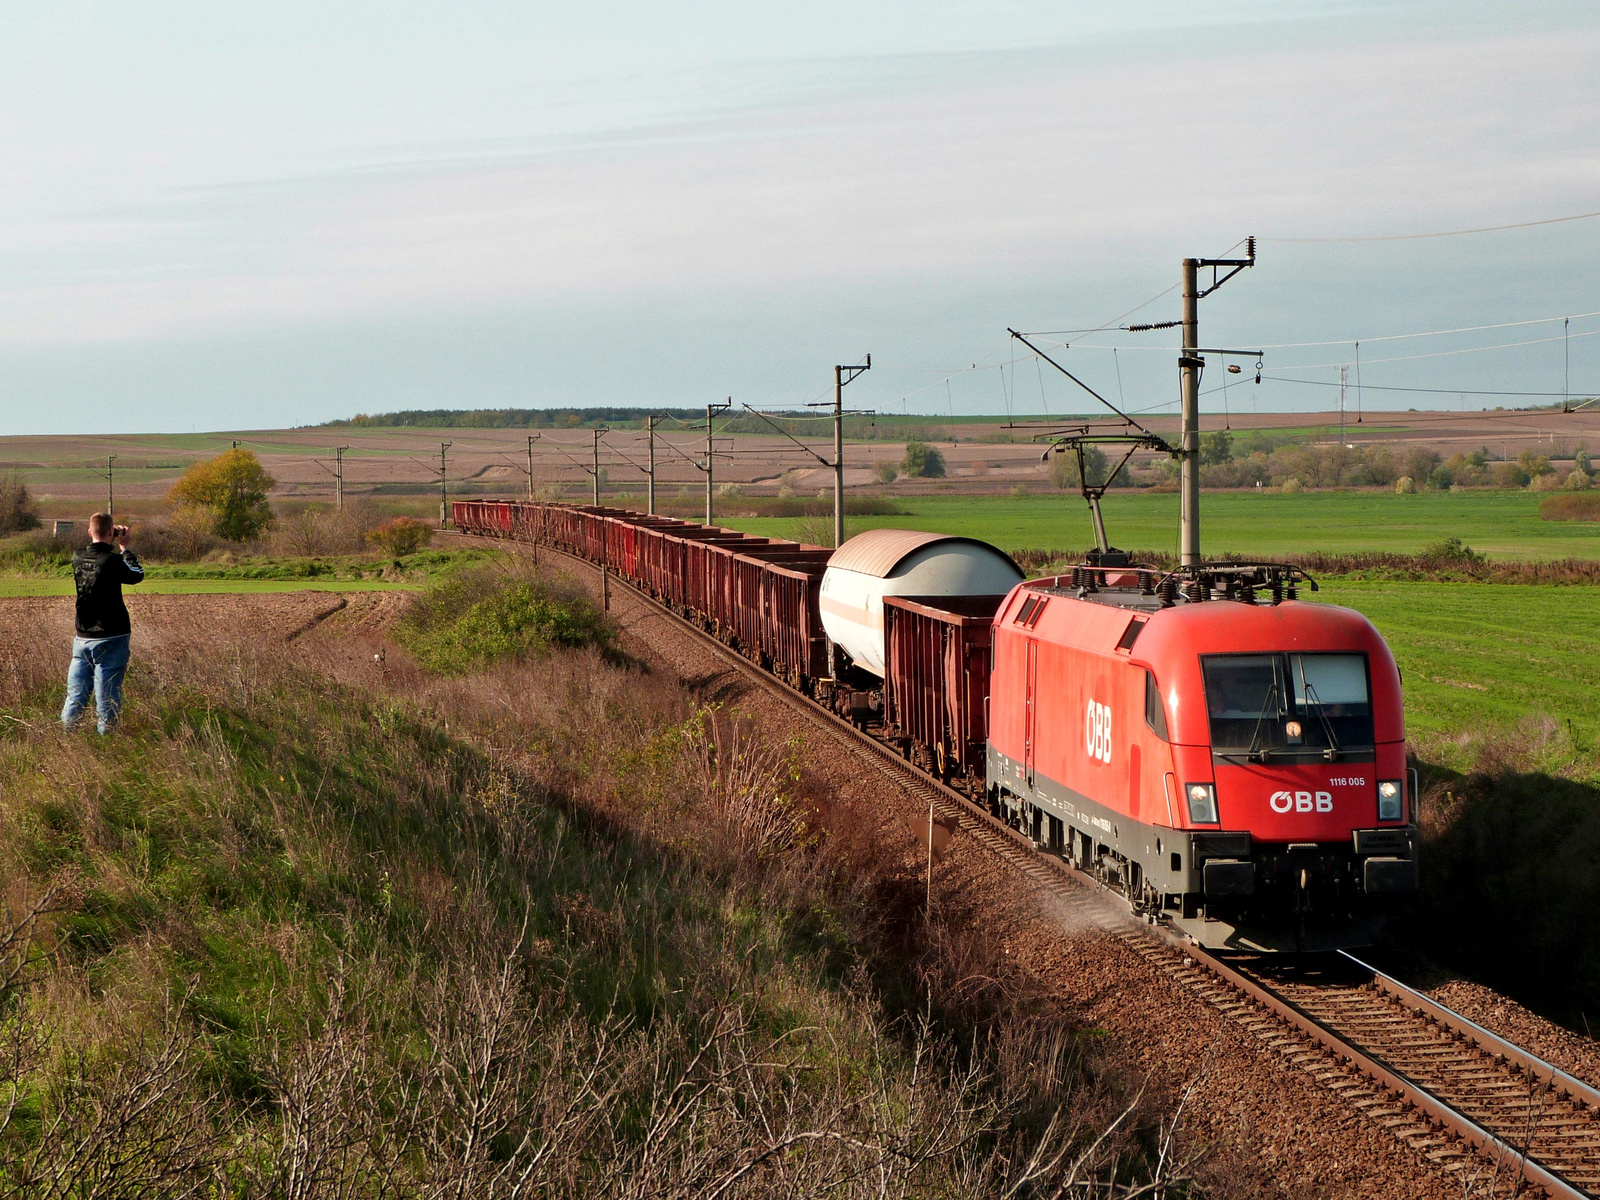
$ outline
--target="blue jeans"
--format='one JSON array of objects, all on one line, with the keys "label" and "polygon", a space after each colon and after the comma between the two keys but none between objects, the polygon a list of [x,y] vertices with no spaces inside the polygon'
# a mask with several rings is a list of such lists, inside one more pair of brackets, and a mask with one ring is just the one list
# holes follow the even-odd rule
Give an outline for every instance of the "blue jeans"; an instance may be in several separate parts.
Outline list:
[{"label": "blue jeans", "polygon": [[96,702],[98,731],[102,736],[115,728],[122,704],[122,683],[130,658],[130,634],[112,637],[92,639],[80,637],[74,639],[72,657],[68,673],[66,699],[61,715],[62,724],[70,730],[87,706],[91,690]]}]

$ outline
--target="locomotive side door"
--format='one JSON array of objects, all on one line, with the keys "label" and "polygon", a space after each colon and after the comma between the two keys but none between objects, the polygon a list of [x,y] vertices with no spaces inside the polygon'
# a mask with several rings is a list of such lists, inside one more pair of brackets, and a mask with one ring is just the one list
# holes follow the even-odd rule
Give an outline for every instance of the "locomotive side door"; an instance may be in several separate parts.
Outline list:
[{"label": "locomotive side door", "polygon": [[1025,641],[1024,766],[1027,786],[1031,790],[1034,786],[1035,777],[1036,747],[1038,736],[1037,705],[1037,677],[1038,643],[1034,638]]}]

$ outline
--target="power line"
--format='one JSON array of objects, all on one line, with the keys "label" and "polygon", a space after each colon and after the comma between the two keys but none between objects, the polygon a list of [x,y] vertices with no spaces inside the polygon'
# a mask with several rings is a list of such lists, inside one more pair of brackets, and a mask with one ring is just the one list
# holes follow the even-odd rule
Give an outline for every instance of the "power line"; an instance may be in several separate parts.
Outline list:
[{"label": "power line", "polygon": [[[1557,399],[1563,396],[1562,392],[1491,390],[1475,389],[1389,386],[1371,385],[1376,391],[1468,395],[1535,397]],[[1339,383],[1330,381],[1287,378],[1268,374],[1262,377],[1267,380],[1302,385],[1328,387],[1339,387]]]},{"label": "power line", "polygon": [[1485,227],[1449,231],[1398,235],[1346,237],[1294,238],[1261,238],[1263,242],[1308,244],[1361,243],[1428,239],[1469,235],[1550,225],[1600,217],[1600,211],[1553,218]]}]

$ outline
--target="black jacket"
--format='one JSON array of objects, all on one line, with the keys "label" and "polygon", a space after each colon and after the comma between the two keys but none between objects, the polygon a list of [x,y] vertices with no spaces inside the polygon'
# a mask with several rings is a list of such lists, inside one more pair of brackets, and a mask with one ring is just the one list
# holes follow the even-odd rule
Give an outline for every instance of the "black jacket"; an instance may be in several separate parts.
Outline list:
[{"label": "black jacket", "polygon": [[136,555],[130,551],[119,551],[112,543],[94,542],[73,554],[73,570],[76,586],[76,632],[79,637],[102,638],[126,635],[131,632],[129,616],[121,594],[122,584],[136,585],[144,579],[144,571]]}]

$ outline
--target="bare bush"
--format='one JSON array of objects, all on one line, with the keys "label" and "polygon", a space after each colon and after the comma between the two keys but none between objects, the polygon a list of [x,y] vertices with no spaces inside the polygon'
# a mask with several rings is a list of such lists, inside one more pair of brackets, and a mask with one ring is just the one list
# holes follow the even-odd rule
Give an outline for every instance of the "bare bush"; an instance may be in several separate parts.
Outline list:
[{"label": "bare bush", "polygon": [[41,1094],[37,1136],[6,1141],[0,1149],[0,1195],[59,1200],[156,1194],[176,1198],[211,1195],[219,1183],[227,1150],[224,1138],[228,1113],[222,1097],[203,1077],[196,1035],[184,1024],[175,1003],[167,1009],[157,1031],[128,1030],[113,1053],[97,1055],[70,1049]]},{"label": "bare bush", "polygon": [[134,548],[143,555],[158,562],[189,562],[198,560],[220,547],[222,541],[213,533],[213,520],[202,511],[192,508],[181,508],[164,517],[159,517],[142,522],[133,528]]},{"label": "bare bush", "polygon": [[750,724],[726,718],[714,706],[700,709],[684,727],[685,741],[700,792],[713,812],[728,823],[746,852],[760,859],[792,847],[805,829],[791,794],[800,777],[795,744],[763,741]]}]

